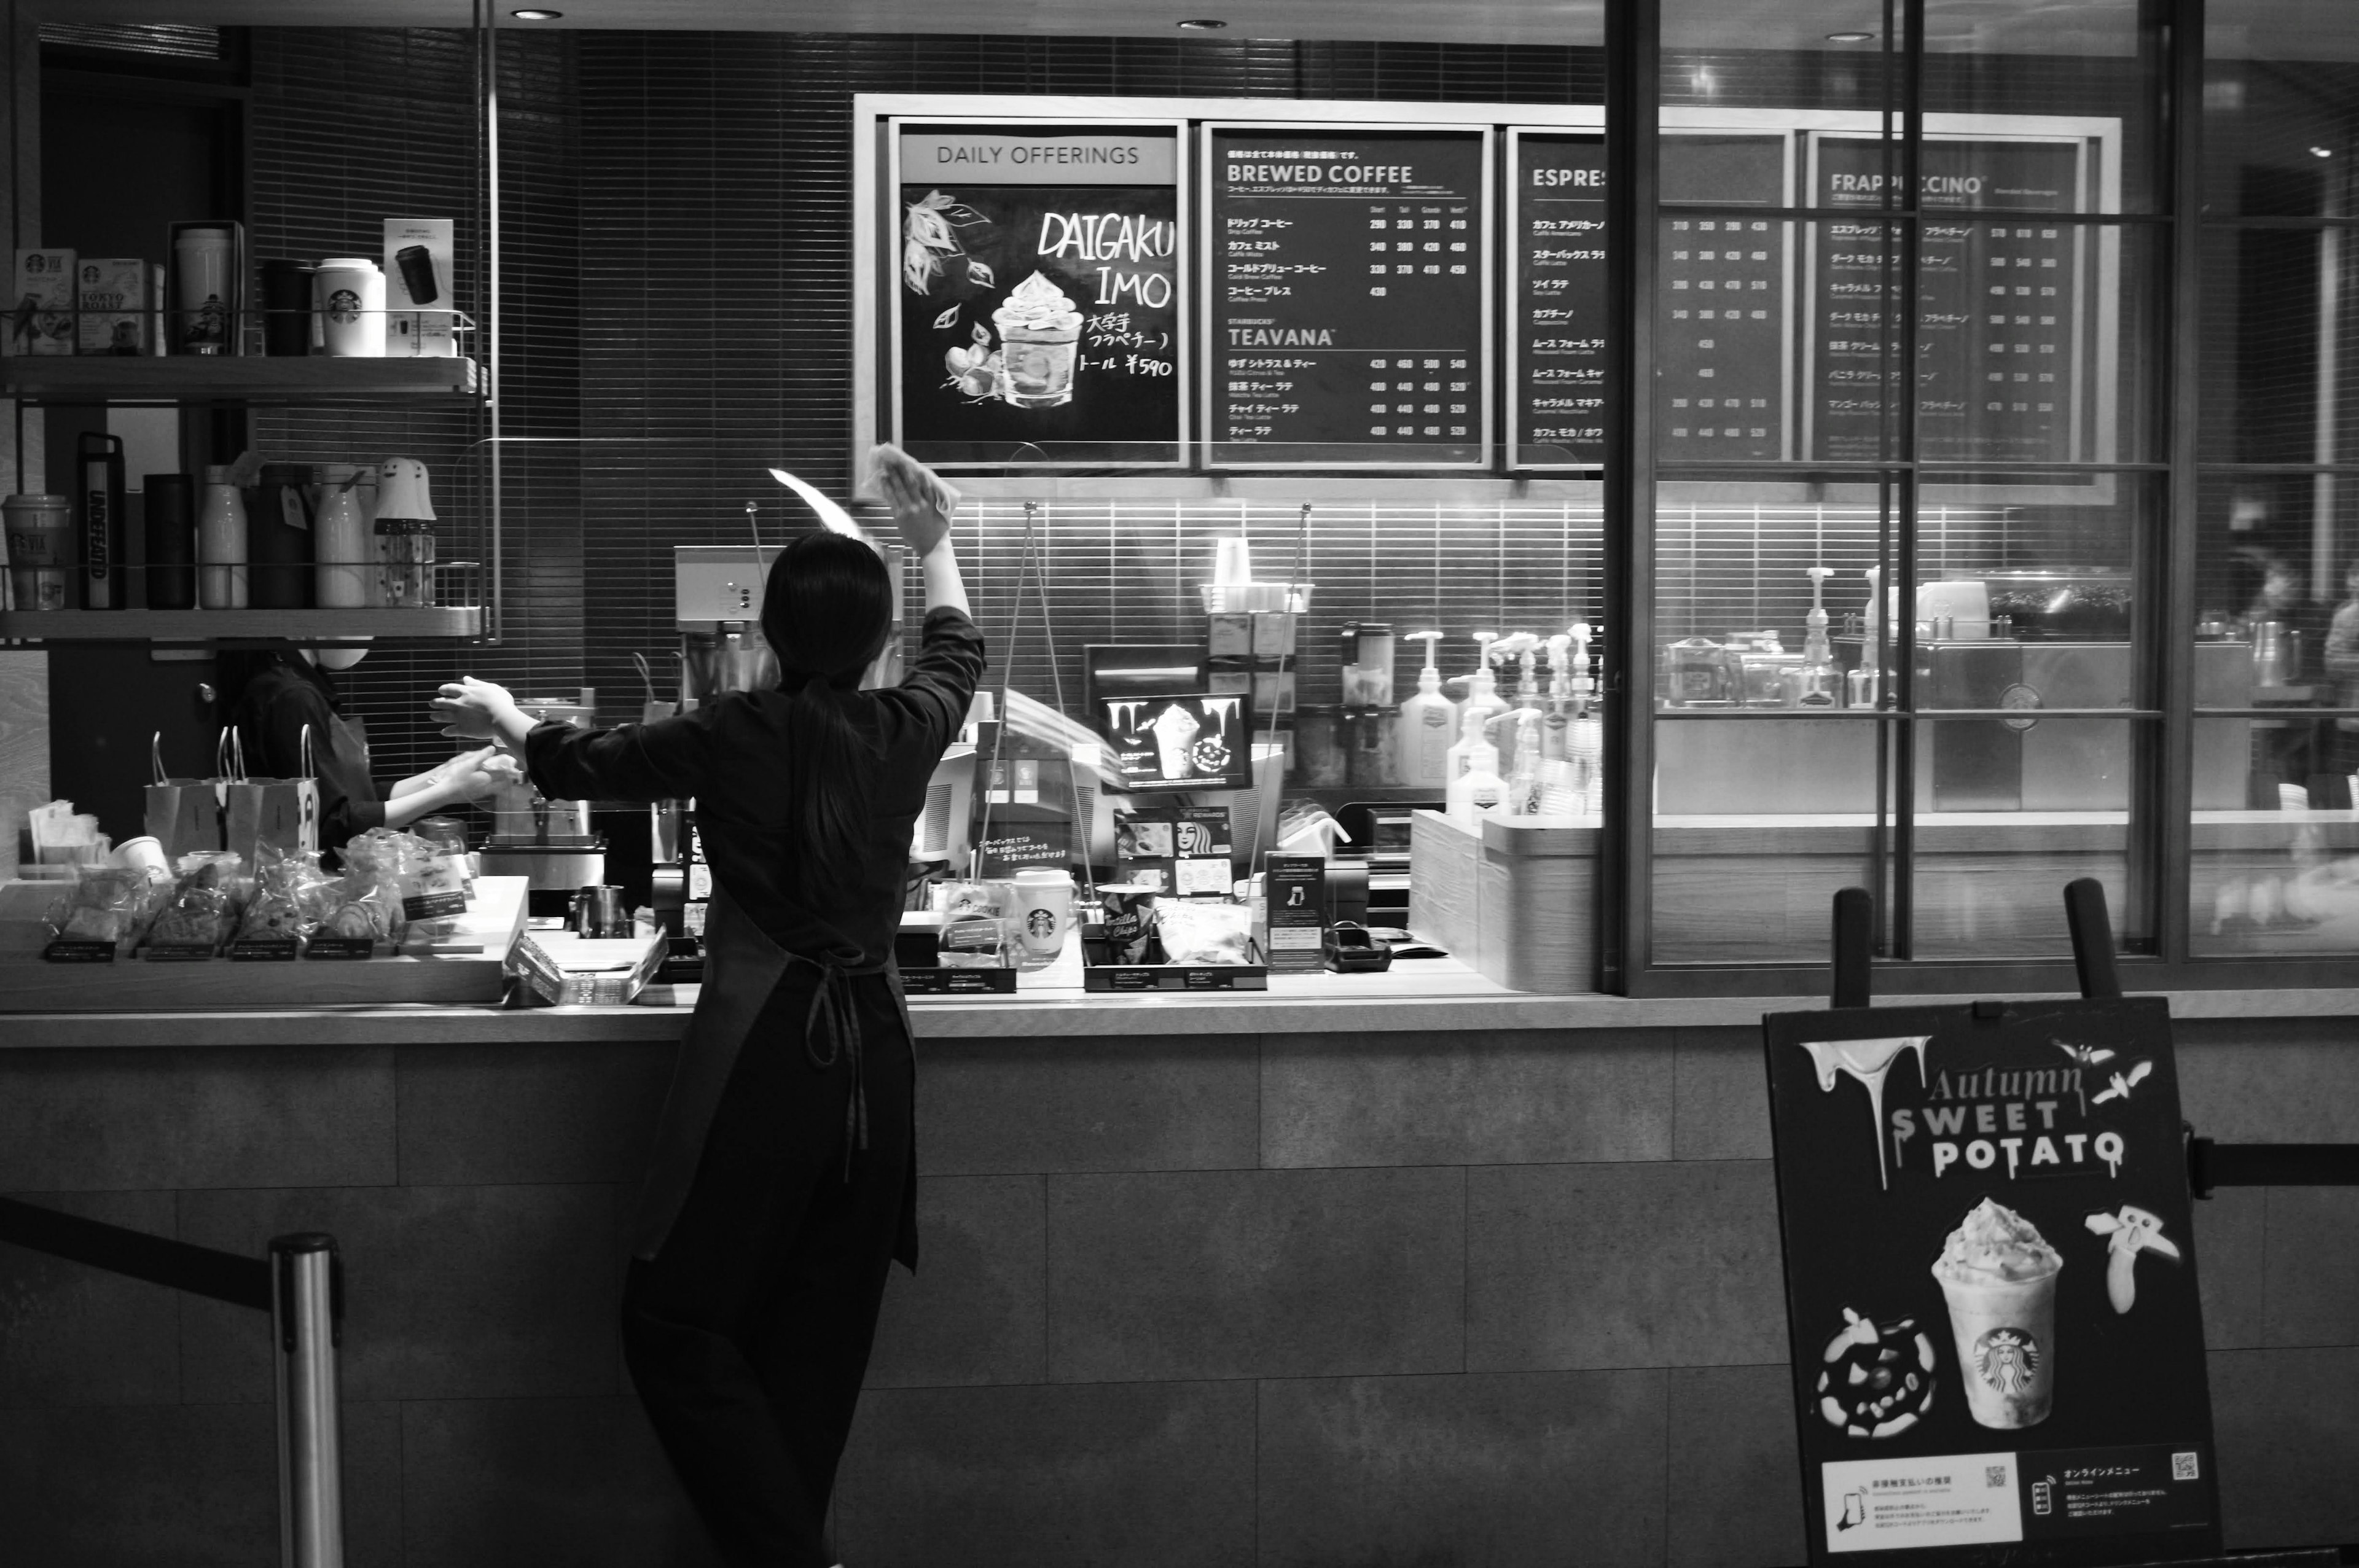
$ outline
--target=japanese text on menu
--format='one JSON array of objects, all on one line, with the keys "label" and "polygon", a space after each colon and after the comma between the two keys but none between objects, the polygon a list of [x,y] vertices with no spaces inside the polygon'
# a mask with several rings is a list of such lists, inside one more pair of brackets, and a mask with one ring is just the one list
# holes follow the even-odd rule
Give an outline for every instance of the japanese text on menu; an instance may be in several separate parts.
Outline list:
[{"label": "japanese text on menu", "polygon": [[1216,129],[1212,137],[1212,441],[1229,461],[1463,465],[1482,461],[1488,371],[1485,313],[1484,137],[1468,133],[1336,134],[1330,129]]},{"label": "japanese text on menu", "polygon": [[[2081,150],[2075,144],[1928,143],[1920,171],[1922,211],[2002,208],[1923,224],[1919,246],[1918,457],[1933,460],[2066,461],[2079,457],[2074,404],[2087,231],[2040,218],[2077,208]],[[1817,299],[1814,447],[1821,458],[1883,457],[1896,415],[1887,395],[1902,374],[1879,327],[1897,307],[1897,229],[1885,222],[1826,223]],[[1819,146],[1818,200],[1825,206],[1874,209],[1882,203],[1880,146],[1871,142],[1830,137]]]},{"label": "japanese text on menu", "polygon": [[1513,384],[1516,456],[1518,466],[1597,466],[1603,462],[1604,268],[1604,178],[1602,138],[1593,135],[1545,136],[1527,133],[1518,138],[1516,166],[1516,259]]}]

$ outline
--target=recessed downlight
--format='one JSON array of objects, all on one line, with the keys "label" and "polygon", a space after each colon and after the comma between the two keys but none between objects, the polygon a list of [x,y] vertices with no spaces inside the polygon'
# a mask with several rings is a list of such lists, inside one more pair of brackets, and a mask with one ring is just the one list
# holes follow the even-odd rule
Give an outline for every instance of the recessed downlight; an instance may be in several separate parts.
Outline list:
[{"label": "recessed downlight", "polygon": [[561,11],[541,8],[514,9],[509,13],[513,18],[527,21],[546,21],[559,19],[564,15]]},{"label": "recessed downlight", "polygon": [[1826,40],[1831,42],[1850,44],[1874,41],[1876,37],[1875,33],[1865,31],[1839,31],[1826,35]]},{"label": "recessed downlight", "polygon": [[2312,146],[2308,149],[2313,157],[2323,159],[2330,158],[2333,156],[2332,148],[2321,146]]},{"label": "recessed downlight", "polygon": [[1182,29],[1192,30],[1223,30],[1228,25],[1224,20],[1210,18],[1191,18],[1180,20],[1175,26]]}]

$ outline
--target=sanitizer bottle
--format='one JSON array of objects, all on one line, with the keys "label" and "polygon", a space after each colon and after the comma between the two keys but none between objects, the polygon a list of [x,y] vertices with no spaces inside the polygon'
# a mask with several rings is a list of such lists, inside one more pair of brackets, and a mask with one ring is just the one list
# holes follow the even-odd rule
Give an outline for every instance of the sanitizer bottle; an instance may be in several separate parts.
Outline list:
[{"label": "sanitizer bottle", "polygon": [[1421,640],[1427,643],[1426,658],[1419,677],[1419,691],[1400,705],[1396,734],[1397,779],[1404,784],[1430,787],[1444,787],[1450,780],[1449,757],[1457,707],[1440,692],[1441,684],[1435,660],[1435,645],[1444,633],[1432,631],[1409,633],[1408,640]]}]

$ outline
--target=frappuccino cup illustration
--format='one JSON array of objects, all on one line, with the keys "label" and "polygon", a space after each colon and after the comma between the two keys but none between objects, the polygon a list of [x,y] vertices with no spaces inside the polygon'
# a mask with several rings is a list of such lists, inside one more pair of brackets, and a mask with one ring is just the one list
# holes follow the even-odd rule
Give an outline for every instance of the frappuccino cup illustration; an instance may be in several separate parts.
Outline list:
[{"label": "frappuccino cup illustration", "polygon": [[1201,727],[1198,719],[1183,707],[1175,704],[1164,709],[1148,728],[1155,738],[1158,751],[1158,762],[1162,776],[1168,779],[1183,779],[1191,775],[1190,746]]},{"label": "frappuccino cup illustration", "polygon": [[1950,1236],[1932,1271],[1944,1292],[1968,1409],[1976,1423],[1998,1430],[2027,1428],[2045,1421],[2051,1412],[2056,1372],[2054,1355],[2055,1293],[2063,1259],[2024,1217],[1985,1197]]},{"label": "frappuccino cup illustration", "polygon": [[999,396],[1018,407],[1049,407],[1071,401],[1077,343],[1083,318],[1069,297],[1038,270],[1013,289],[1007,300],[995,310],[992,318],[1001,338]]}]

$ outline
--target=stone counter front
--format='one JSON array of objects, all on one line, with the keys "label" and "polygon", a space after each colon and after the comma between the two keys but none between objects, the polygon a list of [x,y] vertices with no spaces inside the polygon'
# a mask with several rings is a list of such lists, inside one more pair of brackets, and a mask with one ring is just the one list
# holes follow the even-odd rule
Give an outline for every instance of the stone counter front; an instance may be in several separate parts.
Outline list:
[{"label": "stone counter front", "polygon": [[[967,1561],[1307,1564],[1419,1560],[1775,1567],[1804,1559],[1758,1032],[1740,1022],[1427,1030],[1349,1026],[1237,1028],[1100,1027],[1097,1033],[972,1033],[929,1008],[919,1013],[922,1271],[895,1276],[838,1505],[842,1554],[878,1568]],[[365,1564],[709,1563],[627,1385],[614,1334],[622,1229],[677,1038],[678,1011],[633,1009],[436,1018],[259,1019],[119,1032],[114,1050],[10,1021],[0,1054],[0,1189],[126,1225],[248,1252],[275,1232],[319,1227],[340,1237],[353,1292],[344,1352],[352,1562]],[[255,1314],[0,1248],[0,1509],[28,1563],[125,1565],[268,1561],[275,1541],[269,1361]],[[2239,1547],[2359,1539],[2359,1193],[2237,1190],[2197,1209],[2228,1540]],[[2359,1141],[2359,1042],[2346,1018],[2183,1021],[2186,1113],[2222,1141]]]}]

